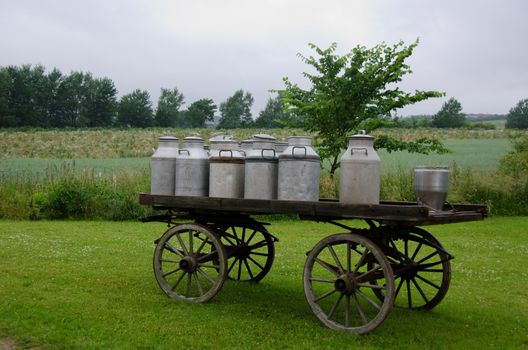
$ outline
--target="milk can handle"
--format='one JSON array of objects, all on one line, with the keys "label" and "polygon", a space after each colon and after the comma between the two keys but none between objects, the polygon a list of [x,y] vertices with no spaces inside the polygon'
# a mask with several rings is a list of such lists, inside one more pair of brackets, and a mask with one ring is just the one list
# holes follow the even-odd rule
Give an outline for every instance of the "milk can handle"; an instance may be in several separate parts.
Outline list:
[{"label": "milk can handle", "polygon": [[244,150],[237,150],[244,155],[245,157],[246,155],[246,151]]},{"label": "milk can handle", "polygon": [[351,155],[355,154],[354,153],[354,150],[363,150],[365,151],[365,155],[368,156],[368,149],[364,147],[351,147]]},{"label": "milk can handle", "polygon": [[190,151],[187,149],[180,149],[182,150],[178,150],[178,154],[181,154],[183,152],[187,152],[187,155],[191,156],[190,155]]},{"label": "milk can handle", "polygon": [[[276,153],[274,149],[262,149],[261,151],[261,155],[263,159],[274,159],[276,155]],[[271,151],[273,152],[273,156],[269,157],[267,157],[264,155],[264,151]]]},{"label": "milk can handle", "polygon": [[[307,152],[307,151],[306,147],[302,146],[293,146],[292,149],[292,154],[293,158],[306,158]],[[296,148],[300,149],[304,149],[304,155],[301,157],[296,156],[294,152],[294,151]]]},{"label": "milk can handle", "polygon": [[219,157],[222,158],[222,152],[230,152],[230,158],[233,158],[233,154],[232,150],[220,150],[219,153]]}]

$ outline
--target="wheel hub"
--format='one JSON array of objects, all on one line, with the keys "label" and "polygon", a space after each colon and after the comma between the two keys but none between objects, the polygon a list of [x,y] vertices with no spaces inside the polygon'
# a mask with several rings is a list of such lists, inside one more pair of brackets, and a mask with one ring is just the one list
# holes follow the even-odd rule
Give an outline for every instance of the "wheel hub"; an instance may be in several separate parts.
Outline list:
[{"label": "wheel hub", "polygon": [[348,275],[344,274],[344,275],[339,276],[334,283],[334,286],[336,290],[342,293],[349,294],[351,294],[356,291],[357,287],[357,283],[355,279],[352,277]]},{"label": "wheel hub", "polygon": [[191,273],[196,271],[197,267],[197,263],[195,259],[194,258],[190,256],[186,256],[180,260],[179,265],[180,267],[183,271]]},{"label": "wheel hub", "polygon": [[248,245],[246,243],[242,243],[242,244],[236,247],[236,252],[235,250],[234,256],[238,258],[239,259],[246,259],[248,258],[250,253],[250,249]]}]

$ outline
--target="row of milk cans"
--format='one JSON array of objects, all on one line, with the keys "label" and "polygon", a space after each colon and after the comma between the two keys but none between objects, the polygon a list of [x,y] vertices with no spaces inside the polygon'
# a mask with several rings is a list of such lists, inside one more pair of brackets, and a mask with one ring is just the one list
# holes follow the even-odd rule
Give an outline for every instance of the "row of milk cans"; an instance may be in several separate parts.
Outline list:
[{"label": "row of milk cans", "polygon": [[[288,143],[276,142],[274,137],[264,134],[257,134],[251,139],[240,142],[227,135],[217,136],[209,139],[209,150],[201,137],[193,136],[183,138],[183,147],[179,149],[179,141],[176,137],[167,136],[159,138],[159,146],[151,158],[151,193],[156,195],[203,196],[233,198],[319,201],[320,159],[311,145],[312,139],[306,136],[293,136],[288,138]],[[340,201],[346,203],[379,204],[380,161],[373,147],[373,137],[366,135],[354,135],[349,138],[349,147],[341,158],[340,189]]]}]

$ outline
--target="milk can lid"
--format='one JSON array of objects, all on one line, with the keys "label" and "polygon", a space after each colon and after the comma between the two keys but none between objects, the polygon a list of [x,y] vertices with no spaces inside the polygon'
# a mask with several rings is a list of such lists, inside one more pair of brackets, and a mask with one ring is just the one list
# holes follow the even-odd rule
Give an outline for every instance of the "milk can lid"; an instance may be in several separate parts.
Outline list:
[{"label": "milk can lid", "polygon": [[159,142],[167,142],[178,141],[178,138],[173,136],[162,136],[160,137],[159,138]]},{"label": "milk can lid", "polygon": [[184,141],[197,142],[202,142],[205,140],[201,137],[197,136],[188,136],[184,138]]},{"label": "milk can lid", "polygon": [[233,138],[233,136],[229,135],[225,135],[221,134],[223,135],[216,135],[209,139],[209,141],[215,141],[232,140]]},{"label": "milk can lid", "polygon": [[365,130],[359,130],[357,134],[353,135],[348,137],[348,140],[373,140],[374,138],[373,136],[369,135],[366,134]]},{"label": "milk can lid", "polygon": [[253,135],[253,138],[257,140],[276,140],[276,138],[271,135],[267,134],[257,134]]}]

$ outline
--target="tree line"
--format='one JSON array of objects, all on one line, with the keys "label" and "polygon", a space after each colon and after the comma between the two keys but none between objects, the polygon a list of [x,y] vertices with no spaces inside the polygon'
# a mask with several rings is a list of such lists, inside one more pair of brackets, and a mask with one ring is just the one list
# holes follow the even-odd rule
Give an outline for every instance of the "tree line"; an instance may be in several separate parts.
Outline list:
[{"label": "tree line", "polygon": [[148,91],[137,89],[119,98],[114,82],[109,77],[99,78],[89,73],[75,71],[65,75],[57,69],[49,71],[42,65],[0,66],[0,127],[37,127],[46,128],[87,127],[166,127],[201,128],[214,121],[219,111],[219,128],[242,128],[251,127],[270,128],[281,127],[279,120],[286,117],[281,101],[277,98],[271,98],[255,120],[250,111],[254,101],[252,93],[239,90],[217,106],[211,98],[202,98],[191,103],[185,109],[185,96],[176,88],[162,88],[155,108]]}]

